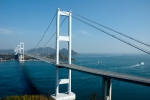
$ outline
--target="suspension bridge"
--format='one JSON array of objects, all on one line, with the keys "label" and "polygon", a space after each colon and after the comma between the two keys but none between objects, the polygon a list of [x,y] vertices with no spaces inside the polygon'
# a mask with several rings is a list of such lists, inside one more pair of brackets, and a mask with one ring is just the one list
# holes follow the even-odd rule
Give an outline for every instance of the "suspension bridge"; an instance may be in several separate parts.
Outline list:
[{"label": "suspension bridge", "polygon": [[[52,20],[49,25],[42,37],[38,43],[35,47],[36,49],[40,43],[45,35],[47,31],[55,17],[57,17],[56,20],[57,21],[56,26],[56,31],[44,46],[48,44],[47,43],[51,41],[51,40],[54,36],[56,33],[56,50],[55,59],[52,59],[40,56],[40,55],[33,54],[28,52],[24,52],[24,44],[22,41],[15,49],[15,54],[19,56],[19,61],[22,62],[24,61],[24,55],[26,55],[40,60],[54,65],[56,66],[55,92],[56,93],[52,95],[53,98],[57,100],[72,100],[76,99],[76,95],[71,90],[71,70],[74,70],[95,75],[102,77],[102,99],[105,100],[111,100],[112,96],[112,82],[113,78],[115,80],[123,81],[131,83],[138,84],[150,87],[150,78],[141,77],[118,73],[100,70],[77,65],[74,64],[73,65],[71,60],[72,56],[71,47],[72,49],[72,18],[73,18],[81,22],[110,36],[116,39],[133,47],[149,55],[150,55],[150,52],[143,49],[131,43],[120,38],[105,31],[94,25],[92,25],[95,24],[114,32],[115,32],[125,37],[142,44],[146,46],[150,47],[150,45],[134,38],[126,35],[122,33],[107,27],[103,25],[84,17],[74,13],[76,16],[74,16],[72,15],[72,11],[66,12],[67,11],[62,11],[59,9],[58,9]],[[68,63],[60,61],[60,53],[59,49],[60,43],[61,41],[65,41],[68,42]],[[68,16],[68,36],[61,36],[60,33],[60,28],[63,23]],[[59,68],[67,68],[68,70],[68,77],[64,79],[59,79]],[[68,91],[65,93],[59,93],[59,85],[61,84],[68,84]],[[60,24],[60,16],[66,16],[64,20]],[[81,18],[83,18],[88,21],[86,21],[82,20]],[[91,24],[88,22],[92,22],[94,24],[92,24]]]}]

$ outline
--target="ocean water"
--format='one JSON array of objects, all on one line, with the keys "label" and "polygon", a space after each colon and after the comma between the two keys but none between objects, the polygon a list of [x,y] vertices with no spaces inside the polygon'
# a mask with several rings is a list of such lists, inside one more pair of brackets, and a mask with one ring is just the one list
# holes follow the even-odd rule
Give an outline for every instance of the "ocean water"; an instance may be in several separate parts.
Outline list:
[{"label": "ocean water", "polygon": [[[10,61],[6,62],[0,62],[0,98],[7,96],[15,95],[32,94],[43,94],[47,95],[54,94],[55,92],[55,66],[51,65],[51,64],[40,61],[25,61],[24,63],[20,63],[17,61]],[[123,55],[113,54],[82,54],[78,56],[74,56],[75,60],[73,63],[78,65],[106,71],[110,71],[119,73],[123,74],[127,74],[149,78],[150,78],[150,56],[148,55],[138,55],[134,54],[126,55],[128,54]],[[90,96],[94,93],[97,93],[97,100],[100,100],[102,88],[102,79],[100,76],[96,76],[72,70],[72,90],[76,95],[76,100],[90,100]],[[112,80],[112,100],[149,100],[150,96],[150,87],[134,84],[120,81],[116,80]],[[59,77],[62,78],[67,78],[67,73],[68,69],[63,68],[59,70],[60,73]],[[60,85],[60,92],[66,92],[67,90],[67,85]],[[141,62],[144,62],[144,65],[140,65]]]}]

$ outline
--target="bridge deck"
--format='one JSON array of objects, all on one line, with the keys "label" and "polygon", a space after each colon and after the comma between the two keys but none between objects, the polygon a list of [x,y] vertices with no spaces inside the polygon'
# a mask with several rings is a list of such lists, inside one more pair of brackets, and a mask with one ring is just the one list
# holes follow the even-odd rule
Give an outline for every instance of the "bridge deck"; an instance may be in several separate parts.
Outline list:
[{"label": "bridge deck", "polygon": [[55,65],[58,66],[68,68],[79,71],[95,75],[102,76],[104,77],[113,79],[127,82],[138,84],[148,86],[150,86],[150,78],[146,78],[137,76],[133,76],[125,74],[118,73],[105,71],[103,70],[89,68],[81,66],[79,66],[71,64],[72,65],[66,64],[58,64],[60,65]]},{"label": "bridge deck", "polygon": [[[113,79],[127,82],[138,84],[148,86],[150,86],[150,78],[146,78],[137,76],[133,76],[125,74],[118,73],[105,71],[103,70],[89,68],[85,67],[72,64],[60,64],[55,66],[67,68],[79,71],[86,73],[92,74],[95,75],[104,77]],[[39,56],[31,54],[26,53],[26,55],[36,58],[45,62],[51,63],[55,65],[55,60],[46,58]]]}]

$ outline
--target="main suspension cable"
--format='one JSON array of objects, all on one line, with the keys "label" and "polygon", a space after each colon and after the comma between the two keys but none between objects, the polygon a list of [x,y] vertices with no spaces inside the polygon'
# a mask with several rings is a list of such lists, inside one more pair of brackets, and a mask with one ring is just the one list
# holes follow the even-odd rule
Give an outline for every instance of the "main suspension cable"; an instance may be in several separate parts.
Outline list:
[{"label": "main suspension cable", "polygon": [[[45,47],[51,40],[56,33],[55,31],[53,34],[43,47]],[[67,15],[61,23],[59,27],[62,27],[60,26],[64,23],[65,19],[66,21]]]},{"label": "main suspension cable", "polygon": [[97,27],[86,22],[82,20],[77,18],[77,17],[72,16],[72,17],[81,22],[83,22],[83,23],[88,25],[106,34],[119,40],[137,49],[146,53],[150,55],[150,52],[147,51],[133,44],[131,44],[131,43],[124,40],[118,37],[107,32]]},{"label": "main suspension cable", "polygon": [[53,21],[56,16],[57,12],[56,12],[50,23],[47,28],[42,37],[38,43],[35,48],[39,45],[43,38],[47,32]]},{"label": "main suspension cable", "polygon": [[82,16],[78,14],[74,13],[76,15],[82,18],[87,20],[100,26],[112,31],[121,35],[135,41],[144,45],[150,47],[150,45],[141,41],[134,38],[126,35],[122,33],[110,28],[96,22]]}]

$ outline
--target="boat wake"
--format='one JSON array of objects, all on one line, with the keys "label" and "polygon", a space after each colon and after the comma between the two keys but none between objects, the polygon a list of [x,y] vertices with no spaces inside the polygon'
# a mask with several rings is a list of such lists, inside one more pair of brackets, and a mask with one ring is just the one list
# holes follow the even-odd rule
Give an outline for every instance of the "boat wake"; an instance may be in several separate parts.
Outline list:
[{"label": "boat wake", "polygon": [[135,65],[124,67],[122,68],[132,68],[142,66],[144,65],[144,62],[142,62],[140,63]]},{"label": "boat wake", "polygon": [[129,66],[129,68],[137,67],[141,65],[139,64],[135,64],[137,65]]}]

